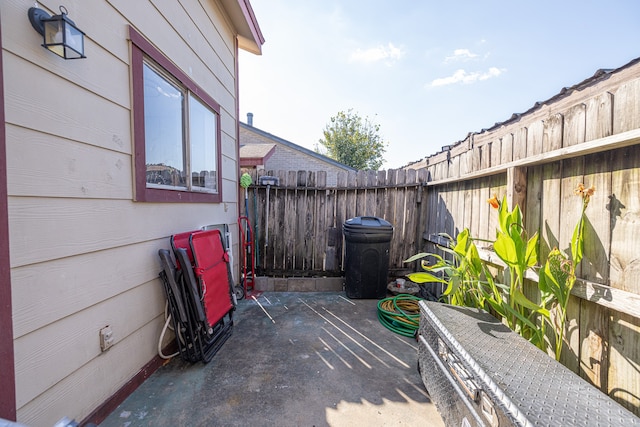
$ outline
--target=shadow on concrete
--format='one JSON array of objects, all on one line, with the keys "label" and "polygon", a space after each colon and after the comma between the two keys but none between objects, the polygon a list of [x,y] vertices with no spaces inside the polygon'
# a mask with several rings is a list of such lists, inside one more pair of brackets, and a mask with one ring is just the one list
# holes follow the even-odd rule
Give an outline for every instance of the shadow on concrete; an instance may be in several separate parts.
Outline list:
[{"label": "shadow on concrete", "polygon": [[190,364],[175,358],[155,373],[112,413],[101,426],[303,426],[392,425],[444,425],[435,407],[430,401],[417,371],[417,345],[415,340],[397,335],[383,327],[377,319],[377,300],[349,300],[340,293],[311,293],[274,292],[262,294],[259,298],[241,301],[234,316],[235,322],[233,334],[209,364]]}]

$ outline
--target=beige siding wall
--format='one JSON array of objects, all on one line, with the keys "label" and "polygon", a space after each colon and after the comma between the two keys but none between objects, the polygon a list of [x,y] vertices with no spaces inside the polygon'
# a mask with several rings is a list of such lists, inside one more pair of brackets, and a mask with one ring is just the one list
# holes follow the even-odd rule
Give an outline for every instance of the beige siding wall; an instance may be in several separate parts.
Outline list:
[{"label": "beige siding wall", "polygon": [[[64,416],[81,420],[107,399],[154,357],[163,319],[164,295],[159,278],[158,248],[169,248],[169,235],[211,224],[230,223],[237,253],[237,189],[235,59],[234,35],[217,2],[204,0],[75,0],[65,3],[70,16],[86,33],[86,60],[66,61],[44,50],[26,15],[32,0],[3,0],[0,4],[2,29],[6,115],[11,273],[18,421],[31,426],[50,426]],[[223,198],[222,204],[158,204],[133,202],[132,139],[128,25],[132,25],[221,105]],[[114,329],[115,345],[106,352],[100,352],[98,331],[108,324]],[[40,7],[57,13],[59,2],[40,0]]]}]

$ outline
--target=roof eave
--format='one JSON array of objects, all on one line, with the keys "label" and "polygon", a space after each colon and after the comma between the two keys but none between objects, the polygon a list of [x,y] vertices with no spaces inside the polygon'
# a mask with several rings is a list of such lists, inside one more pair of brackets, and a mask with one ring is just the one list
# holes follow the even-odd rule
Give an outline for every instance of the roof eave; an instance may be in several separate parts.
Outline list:
[{"label": "roof eave", "polygon": [[221,4],[227,12],[237,32],[238,44],[239,48],[257,55],[262,55],[262,46],[265,41],[254,13],[249,0],[221,0]]},{"label": "roof eave", "polygon": [[254,167],[262,165],[266,164],[265,163],[265,159],[261,157],[259,158],[242,158],[241,156],[240,161],[240,167]]}]

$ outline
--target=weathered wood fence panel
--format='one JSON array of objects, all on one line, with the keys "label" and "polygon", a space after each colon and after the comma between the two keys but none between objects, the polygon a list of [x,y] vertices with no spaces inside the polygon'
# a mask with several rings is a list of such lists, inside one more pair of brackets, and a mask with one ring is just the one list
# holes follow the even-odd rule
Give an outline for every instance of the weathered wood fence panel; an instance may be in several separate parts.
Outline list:
[{"label": "weathered wood fence panel", "polygon": [[[526,113],[478,134],[470,134],[465,140],[426,159],[411,169],[339,174],[336,187],[327,187],[324,173],[268,171],[264,173],[279,177],[279,186],[254,185],[250,190],[250,216],[255,228],[259,273],[269,275],[341,275],[343,271],[343,250],[342,225],[347,219],[358,216],[378,216],[394,224],[394,234],[390,246],[390,275],[402,275],[419,267],[403,265],[402,261],[417,252],[438,250],[436,243],[445,242],[439,235],[445,233],[454,237],[466,227],[476,238],[493,241],[498,224],[498,215],[486,202],[491,196],[506,197],[511,207],[517,203],[523,211],[527,233],[540,235],[539,255],[542,262],[555,246],[568,252],[573,230],[581,211],[581,200],[574,193],[578,183],[597,188],[586,213],[584,258],[577,271],[578,280],[570,299],[563,363],[631,410],[640,415],[640,255],[640,87],[640,61],[612,73],[599,74]],[[537,279],[533,276],[528,283],[527,295],[534,295]],[[489,242],[480,242],[479,247],[490,247]],[[260,182],[254,172],[254,183]]]},{"label": "weathered wood fence panel", "polygon": [[421,162],[428,172],[424,204],[428,208],[424,234],[427,248],[436,250],[437,234],[444,232],[454,236],[466,227],[477,238],[494,240],[498,213],[489,209],[486,201],[491,195],[506,196],[511,208],[517,202],[523,210],[528,235],[540,234],[539,254],[542,262],[555,246],[568,253],[573,230],[580,217],[582,200],[574,194],[579,183],[597,188],[586,212],[584,259],[577,270],[578,281],[570,298],[563,363],[640,416],[640,248],[640,107],[640,60],[609,74],[601,73],[522,115],[478,134],[471,134],[463,141]]},{"label": "weathered wood fence panel", "polygon": [[[375,216],[389,221],[395,228],[390,244],[390,275],[402,275],[414,269],[416,265],[405,265],[402,261],[422,249],[422,233],[426,228],[427,210],[423,203],[425,191],[421,185],[427,180],[427,169],[420,172],[414,170],[362,171],[338,174],[336,187],[326,187],[326,172],[290,171],[267,171],[258,176],[256,171],[249,171],[254,183],[249,189],[249,215],[256,239],[255,246],[257,258],[256,265],[260,274],[274,276],[343,275],[343,245],[342,226],[347,219],[360,216]],[[279,181],[278,185],[268,187],[260,184],[260,176],[276,176]]]}]

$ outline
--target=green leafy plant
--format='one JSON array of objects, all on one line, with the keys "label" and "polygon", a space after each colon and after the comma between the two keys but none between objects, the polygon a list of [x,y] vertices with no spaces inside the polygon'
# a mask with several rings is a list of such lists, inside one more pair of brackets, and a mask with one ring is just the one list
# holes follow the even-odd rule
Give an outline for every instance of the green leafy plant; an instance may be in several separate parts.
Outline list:
[{"label": "green leafy plant", "polygon": [[591,198],[595,191],[595,187],[586,188],[581,183],[576,190],[576,194],[582,197],[582,209],[580,218],[573,232],[570,246],[571,258],[565,254],[556,247],[550,252],[544,265],[540,270],[538,284],[544,306],[548,307],[550,314],[543,319],[550,325],[554,335],[554,352],[556,360],[560,360],[566,326],[566,320],[567,308],[571,292],[576,280],[576,268],[583,258],[584,242],[584,226],[586,219],[585,212]]},{"label": "green leafy plant", "polygon": [[[449,304],[476,307],[491,311],[513,330],[544,351],[552,348],[556,359],[560,359],[564,335],[568,301],[576,279],[575,269],[583,258],[585,211],[596,188],[586,189],[581,183],[575,193],[581,195],[583,204],[581,217],[573,233],[570,247],[571,258],[556,248],[551,251],[542,267],[538,267],[538,232],[529,238],[524,225],[522,213],[517,205],[510,211],[504,196],[501,202],[495,195],[487,201],[498,211],[499,226],[493,246],[495,253],[507,265],[502,284],[490,272],[485,262],[480,258],[478,250],[470,233],[466,228],[454,238],[442,233],[448,240],[448,246],[438,246],[445,256],[434,253],[419,253],[404,261],[408,263],[424,258],[431,258],[436,261],[431,264],[422,259],[421,266],[424,271],[408,274],[409,279],[416,283],[440,283],[446,286],[442,296]],[[527,272],[539,269],[538,292],[540,303],[534,302],[525,295],[524,285]],[[552,345],[546,334],[547,326],[552,328],[554,341]]]},{"label": "green leafy plant", "polygon": [[314,150],[333,159],[359,170],[378,170],[384,162],[383,154],[385,153],[388,144],[379,133],[380,125],[375,123],[367,117],[363,118],[357,113],[350,109],[346,111],[339,111],[336,116],[330,118],[330,123],[326,125],[323,131],[324,138],[319,140]]},{"label": "green leafy plant", "polygon": [[538,326],[537,318],[541,316],[545,317],[549,316],[548,310],[532,301],[524,294],[524,282],[527,270],[532,269],[538,263],[538,233],[529,239],[524,225],[522,214],[518,205],[509,211],[505,196],[500,203],[495,196],[487,201],[498,210],[499,227],[496,231],[496,239],[493,245],[495,253],[507,265],[508,273],[505,277],[505,285],[502,289],[507,290],[501,294],[497,286],[491,286],[486,296],[487,301],[496,312],[502,316],[509,327],[520,334],[542,350],[546,347],[544,340],[544,329]]},{"label": "green leafy plant", "polygon": [[406,263],[429,257],[435,258],[435,263],[430,265],[424,260],[420,261],[424,272],[411,273],[407,277],[413,282],[422,284],[427,283],[441,283],[445,285],[443,295],[448,303],[455,305],[470,306],[483,306],[481,295],[478,291],[478,282],[483,272],[484,266],[479,256],[477,248],[470,236],[469,230],[465,229],[454,239],[446,234],[440,234],[449,241],[448,247],[440,246],[445,255],[444,257],[435,253],[419,253],[404,261]]}]

